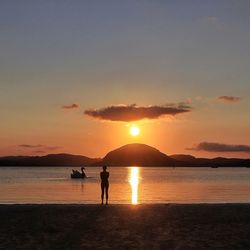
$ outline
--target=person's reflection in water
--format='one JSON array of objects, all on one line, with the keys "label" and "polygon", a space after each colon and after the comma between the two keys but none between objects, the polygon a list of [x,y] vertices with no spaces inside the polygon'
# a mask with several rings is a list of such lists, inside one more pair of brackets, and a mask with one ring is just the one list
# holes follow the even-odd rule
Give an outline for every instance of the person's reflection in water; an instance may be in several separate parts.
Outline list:
[{"label": "person's reflection in water", "polygon": [[105,192],[106,196],[106,204],[108,204],[108,195],[109,183],[108,178],[109,180],[109,172],[105,171],[107,170],[107,166],[103,166],[103,170],[104,171],[100,172],[101,184],[101,197],[102,203],[100,204],[103,204],[104,194]]}]

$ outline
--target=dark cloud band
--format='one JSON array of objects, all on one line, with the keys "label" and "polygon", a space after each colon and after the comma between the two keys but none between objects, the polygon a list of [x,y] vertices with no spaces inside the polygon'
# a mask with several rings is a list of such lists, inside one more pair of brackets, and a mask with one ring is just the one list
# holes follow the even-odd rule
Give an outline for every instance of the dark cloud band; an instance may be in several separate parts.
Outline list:
[{"label": "dark cloud band", "polygon": [[174,104],[162,106],[138,106],[135,104],[131,105],[115,105],[106,107],[99,109],[90,109],[85,111],[84,113],[89,116],[102,120],[115,121],[120,121],[127,122],[140,120],[145,119],[157,119],[163,116],[167,115],[171,115],[171,116],[191,111],[191,107],[185,104],[180,104],[174,105]]},{"label": "dark cloud band", "polygon": [[210,142],[202,142],[193,148],[186,148],[189,150],[201,150],[211,152],[241,152],[250,153],[250,146],[248,145],[240,145],[226,144]]}]

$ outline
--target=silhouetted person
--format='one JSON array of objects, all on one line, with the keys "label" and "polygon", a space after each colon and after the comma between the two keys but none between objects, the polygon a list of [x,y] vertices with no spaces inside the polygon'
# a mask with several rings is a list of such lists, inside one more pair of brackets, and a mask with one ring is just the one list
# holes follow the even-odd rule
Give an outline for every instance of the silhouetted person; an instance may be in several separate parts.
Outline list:
[{"label": "silhouetted person", "polygon": [[104,195],[104,191],[106,195],[106,204],[108,204],[108,196],[109,182],[108,180],[109,176],[109,172],[106,171],[107,167],[108,166],[103,166],[103,170],[104,171],[100,172],[101,184],[101,195],[102,203],[100,204],[103,204]]}]

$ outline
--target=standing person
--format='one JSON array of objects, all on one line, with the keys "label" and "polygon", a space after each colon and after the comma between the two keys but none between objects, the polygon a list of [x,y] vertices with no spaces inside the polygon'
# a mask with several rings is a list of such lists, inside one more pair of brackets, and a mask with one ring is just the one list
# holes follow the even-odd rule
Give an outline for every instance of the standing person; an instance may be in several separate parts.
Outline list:
[{"label": "standing person", "polygon": [[101,184],[101,195],[102,203],[100,204],[103,204],[104,195],[104,191],[106,195],[106,204],[108,204],[108,196],[109,182],[108,180],[109,176],[109,172],[105,171],[107,170],[107,166],[103,166],[103,170],[104,171],[100,172]]}]

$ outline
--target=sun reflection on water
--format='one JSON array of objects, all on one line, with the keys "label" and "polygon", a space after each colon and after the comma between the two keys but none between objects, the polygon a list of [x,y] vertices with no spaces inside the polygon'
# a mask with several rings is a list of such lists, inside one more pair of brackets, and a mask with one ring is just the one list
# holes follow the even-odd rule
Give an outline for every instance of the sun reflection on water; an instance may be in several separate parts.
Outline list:
[{"label": "sun reflection on water", "polygon": [[130,177],[129,181],[131,186],[132,192],[131,199],[131,203],[135,205],[136,204],[138,204],[138,193],[139,177],[139,168],[137,167],[132,167],[130,173]]}]

